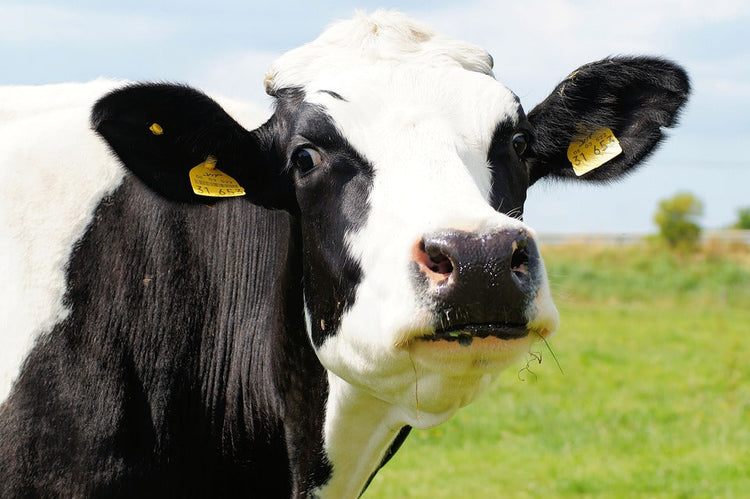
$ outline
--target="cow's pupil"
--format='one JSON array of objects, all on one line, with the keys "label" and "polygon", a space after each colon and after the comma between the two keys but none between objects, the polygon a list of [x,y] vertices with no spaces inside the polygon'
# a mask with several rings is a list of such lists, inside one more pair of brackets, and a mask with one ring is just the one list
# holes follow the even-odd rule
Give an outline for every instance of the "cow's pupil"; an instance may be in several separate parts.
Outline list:
[{"label": "cow's pupil", "polygon": [[300,170],[301,173],[307,173],[318,165],[320,161],[320,153],[319,153],[313,149],[307,148],[302,148],[294,152],[293,159],[293,163],[296,168]]}]

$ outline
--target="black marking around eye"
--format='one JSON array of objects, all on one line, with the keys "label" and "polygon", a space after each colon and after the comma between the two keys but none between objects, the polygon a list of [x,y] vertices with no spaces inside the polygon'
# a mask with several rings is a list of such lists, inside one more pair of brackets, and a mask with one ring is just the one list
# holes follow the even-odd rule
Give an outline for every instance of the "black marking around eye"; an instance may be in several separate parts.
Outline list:
[{"label": "black marking around eye", "polygon": [[514,150],[512,139],[515,134],[521,132],[526,133],[529,138],[525,154],[533,150],[533,136],[522,110],[519,110],[519,120],[505,120],[497,124],[488,152],[488,160],[492,167],[492,181],[491,204],[495,210],[508,215],[522,216],[526,193],[529,185],[528,168],[521,156]]}]

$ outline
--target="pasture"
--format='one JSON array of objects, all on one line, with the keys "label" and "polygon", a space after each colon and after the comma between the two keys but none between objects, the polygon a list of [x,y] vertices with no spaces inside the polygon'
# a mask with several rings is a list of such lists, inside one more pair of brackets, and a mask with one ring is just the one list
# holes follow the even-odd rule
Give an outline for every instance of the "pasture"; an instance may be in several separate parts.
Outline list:
[{"label": "pasture", "polygon": [[372,498],[599,497],[697,498],[750,497],[750,263],[750,247],[710,244],[691,254],[670,253],[654,243],[619,247],[554,246],[542,248],[562,321],[560,329],[550,342],[561,368],[543,343],[536,344],[528,359],[504,373],[483,396],[448,423],[428,431],[413,431],[403,448],[375,478],[364,498]]}]

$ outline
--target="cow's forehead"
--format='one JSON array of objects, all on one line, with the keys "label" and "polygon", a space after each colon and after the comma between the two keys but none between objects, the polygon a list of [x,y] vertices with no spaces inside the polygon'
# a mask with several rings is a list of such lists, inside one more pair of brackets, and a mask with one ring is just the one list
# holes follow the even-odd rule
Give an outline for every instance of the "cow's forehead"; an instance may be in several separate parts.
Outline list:
[{"label": "cow's forehead", "polygon": [[431,155],[430,164],[448,155],[459,158],[473,173],[486,197],[490,183],[486,160],[493,134],[500,124],[517,124],[522,113],[517,97],[492,75],[492,59],[486,51],[474,45],[445,37],[396,13],[379,11],[367,17],[362,16],[335,24],[314,41],[283,55],[268,71],[266,81],[267,91],[275,96],[281,88],[303,89],[305,100],[323,108],[349,142],[377,166],[405,162]]},{"label": "cow's forehead", "polygon": [[281,88],[308,88],[311,82],[327,72],[342,73],[381,64],[402,65],[415,65],[445,68],[453,67],[492,76],[492,58],[485,50],[472,44],[442,36],[429,28],[414,22],[401,14],[385,11],[378,11],[369,16],[360,15],[351,20],[338,22],[329,28],[314,41],[288,52],[276,61],[267,72],[265,81],[267,93],[274,95]]},{"label": "cow's forehead", "polygon": [[511,91],[490,76],[457,68],[437,68],[414,63],[403,65],[376,64],[350,71],[323,72],[305,87],[305,102],[320,105],[345,130],[364,129],[365,133],[387,135],[391,132],[401,134],[404,128],[413,128],[419,126],[439,126],[459,139],[477,140],[477,134],[488,140],[499,123],[518,123],[521,113],[519,100]]},{"label": "cow's forehead", "polygon": [[[492,175],[488,155],[496,130],[516,126],[523,114],[516,96],[491,76],[457,67],[440,68],[424,66],[416,63],[395,65],[379,63],[353,71],[340,71],[335,74],[323,73],[305,88],[305,101],[324,111],[347,142],[374,167],[378,184],[388,185],[390,197],[413,197],[413,187],[417,185],[425,187],[436,182],[446,186],[452,177],[456,183],[469,178],[453,178],[463,172],[469,173],[484,200],[489,201],[492,184]],[[315,121],[305,123],[302,127],[315,126]],[[297,129],[301,136],[307,136],[305,129]]]}]

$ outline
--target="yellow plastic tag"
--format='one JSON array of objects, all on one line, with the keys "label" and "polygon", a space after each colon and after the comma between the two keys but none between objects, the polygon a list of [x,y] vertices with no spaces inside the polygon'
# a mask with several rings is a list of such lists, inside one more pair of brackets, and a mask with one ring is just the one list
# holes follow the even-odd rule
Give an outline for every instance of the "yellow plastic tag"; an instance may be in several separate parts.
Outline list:
[{"label": "yellow plastic tag", "polygon": [[601,166],[622,153],[622,149],[618,140],[609,128],[602,128],[593,132],[576,137],[571,143],[567,151],[567,155],[577,176],[583,175]]},{"label": "yellow plastic tag", "polygon": [[189,175],[190,180],[194,193],[200,196],[215,197],[234,197],[246,195],[244,189],[239,185],[235,179],[216,168],[216,159],[210,156],[206,160],[190,170]]},{"label": "yellow plastic tag", "polygon": [[149,128],[150,131],[155,135],[162,135],[163,133],[163,128],[157,123],[153,123]]}]

